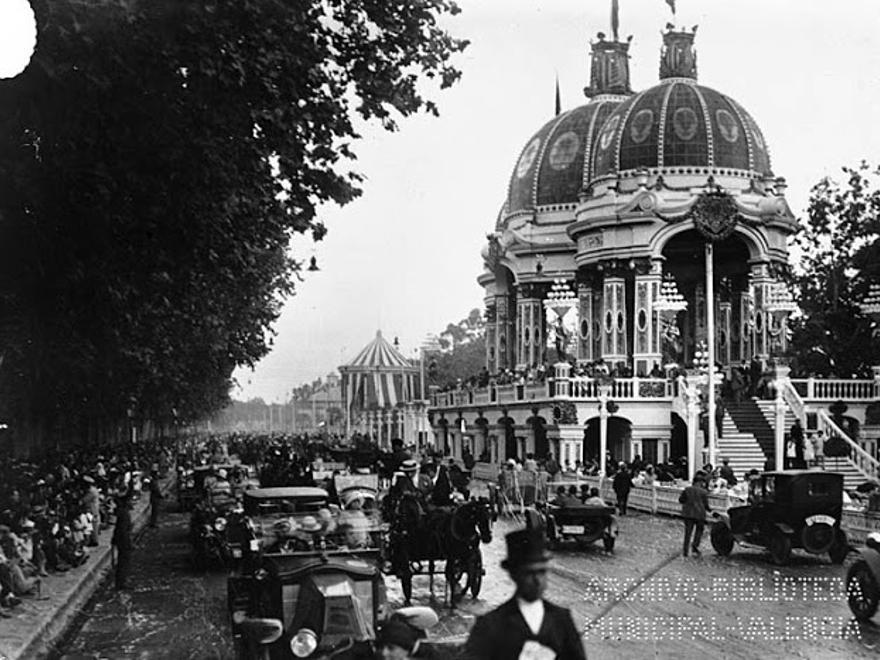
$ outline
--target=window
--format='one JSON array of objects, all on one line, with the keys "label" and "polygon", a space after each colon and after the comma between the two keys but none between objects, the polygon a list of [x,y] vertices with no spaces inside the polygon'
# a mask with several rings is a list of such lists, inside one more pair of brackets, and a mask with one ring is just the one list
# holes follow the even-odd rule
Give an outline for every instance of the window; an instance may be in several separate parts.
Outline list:
[{"label": "window", "polygon": [[823,481],[812,481],[808,483],[807,493],[811,497],[827,497],[831,495],[831,486],[829,482]]}]

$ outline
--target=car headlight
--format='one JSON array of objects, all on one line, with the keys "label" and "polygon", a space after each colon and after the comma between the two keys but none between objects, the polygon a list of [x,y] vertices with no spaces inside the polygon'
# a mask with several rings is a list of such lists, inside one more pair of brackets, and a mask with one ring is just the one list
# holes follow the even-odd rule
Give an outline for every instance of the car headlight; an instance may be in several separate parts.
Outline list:
[{"label": "car headlight", "polygon": [[218,532],[222,532],[226,527],[227,523],[226,519],[222,517],[217,517],[214,522],[214,529]]},{"label": "car headlight", "polygon": [[291,651],[296,657],[301,658],[307,657],[313,653],[317,647],[318,643],[317,635],[311,630],[307,628],[301,628],[290,641],[290,647]]}]

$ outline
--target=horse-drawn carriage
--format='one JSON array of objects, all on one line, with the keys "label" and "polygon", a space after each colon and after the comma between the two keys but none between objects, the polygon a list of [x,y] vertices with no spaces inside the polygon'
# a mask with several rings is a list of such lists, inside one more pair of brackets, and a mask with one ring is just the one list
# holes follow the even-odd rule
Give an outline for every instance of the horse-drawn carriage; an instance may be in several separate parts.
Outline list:
[{"label": "horse-drawn carriage", "polygon": [[390,509],[390,520],[388,548],[391,571],[401,580],[406,605],[410,604],[412,596],[412,578],[416,575],[427,575],[430,579],[430,591],[433,596],[433,580],[437,567],[442,563],[451,606],[469,590],[475,599],[480,593],[484,571],[480,543],[491,543],[492,510],[487,500],[473,499],[450,506],[431,506],[415,493],[407,492],[397,498]]}]

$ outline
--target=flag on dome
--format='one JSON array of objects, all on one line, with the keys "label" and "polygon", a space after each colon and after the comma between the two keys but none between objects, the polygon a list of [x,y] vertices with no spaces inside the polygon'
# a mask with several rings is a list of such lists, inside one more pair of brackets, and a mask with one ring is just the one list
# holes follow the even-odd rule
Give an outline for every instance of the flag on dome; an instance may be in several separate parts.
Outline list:
[{"label": "flag on dome", "polygon": [[673,14],[674,16],[676,12],[675,0],[665,0],[666,3],[670,8]]},{"label": "flag on dome", "polygon": [[561,112],[561,99],[558,74],[556,76],[555,101],[555,115],[558,116]]}]

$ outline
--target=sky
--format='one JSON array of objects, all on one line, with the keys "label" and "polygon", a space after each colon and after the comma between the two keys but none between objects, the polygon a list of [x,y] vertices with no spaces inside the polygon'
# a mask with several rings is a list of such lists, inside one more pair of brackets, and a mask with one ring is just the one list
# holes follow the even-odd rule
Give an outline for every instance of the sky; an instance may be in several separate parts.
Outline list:
[{"label": "sky", "polygon": [[[455,35],[472,43],[455,61],[463,73],[460,83],[435,95],[441,115],[404,118],[396,134],[370,128],[356,147],[358,170],[366,176],[363,196],[342,208],[328,206],[320,213],[330,232],[322,242],[294,241],[293,254],[306,260],[315,255],[321,270],[306,273],[275,326],[274,350],[252,370],[237,370],[234,397],[284,401],[294,387],[322,376],[353,358],[380,328],[389,341],[398,336],[403,353],[411,357],[428,333],[438,333],[484,303],[476,279],[482,271],[480,252],[494,226],[516,159],[533,134],[554,115],[555,78],[558,74],[563,110],[586,103],[582,91],[589,77],[589,43],[600,30],[610,34],[610,0],[458,0],[463,12],[442,23]],[[769,145],[774,172],[789,181],[788,200],[796,215],[803,215],[811,186],[824,176],[837,176],[841,166],[880,161],[880,46],[880,12],[876,0],[677,0],[676,26],[699,26],[696,41],[699,81],[736,99],[756,119]],[[662,28],[673,19],[665,0],[620,0],[621,38],[633,35],[630,66],[633,89],[643,90],[657,83]],[[8,45],[0,32],[0,64]],[[0,0],[0,8],[20,0]]]}]

